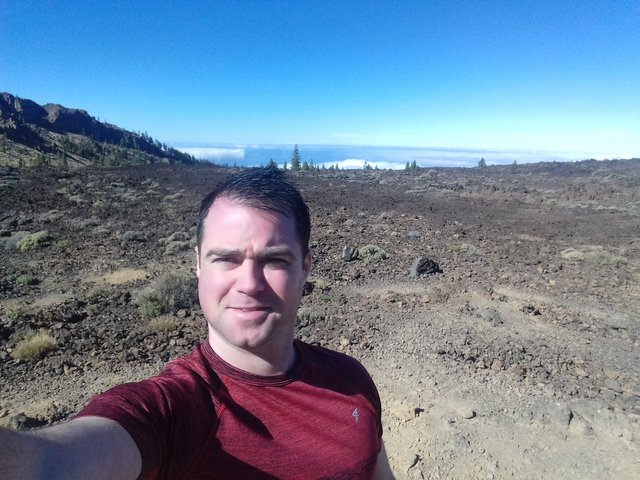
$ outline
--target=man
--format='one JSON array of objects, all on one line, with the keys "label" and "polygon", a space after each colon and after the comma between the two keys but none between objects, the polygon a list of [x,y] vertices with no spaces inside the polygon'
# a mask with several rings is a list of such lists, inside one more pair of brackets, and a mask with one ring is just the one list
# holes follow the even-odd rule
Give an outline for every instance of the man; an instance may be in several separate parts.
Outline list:
[{"label": "man", "polygon": [[309,211],[298,191],[275,169],[252,169],[228,178],[203,200],[198,221],[196,259],[199,299],[208,327],[208,339],[188,356],[170,363],[162,374],[137,383],[120,385],[94,398],[71,422],[29,433],[0,431],[0,479],[42,478],[55,479],[279,479],[375,479],[392,478],[381,437],[380,404],[376,388],[364,368],[351,357],[293,340],[296,314],[311,265]]}]

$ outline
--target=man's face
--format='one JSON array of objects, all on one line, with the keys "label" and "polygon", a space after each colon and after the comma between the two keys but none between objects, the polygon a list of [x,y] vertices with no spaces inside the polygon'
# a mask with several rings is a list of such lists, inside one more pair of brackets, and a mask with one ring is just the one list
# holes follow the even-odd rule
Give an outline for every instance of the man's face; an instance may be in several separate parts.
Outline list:
[{"label": "man's face", "polygon": [[291,347],[297,309],[301,299],[303,287],[309,272],[311,260],[308,254],[303,259],[302,248],[295,231],[295,220],[283,215],[246,206],[236,200],[222,197],[217,199],[211,207],[206,218],[202,240],[197,256],[198,292],[201,306],[209,327],[209,339],[214,344],[224,342],[229,346],[251,351],[268,351]]}]

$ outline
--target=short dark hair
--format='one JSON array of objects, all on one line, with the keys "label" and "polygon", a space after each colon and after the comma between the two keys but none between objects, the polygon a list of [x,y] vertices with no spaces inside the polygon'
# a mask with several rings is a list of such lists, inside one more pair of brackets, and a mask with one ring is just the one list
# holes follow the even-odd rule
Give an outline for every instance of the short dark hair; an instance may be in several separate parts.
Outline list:
[{"label": "short dark hair", "polygon": [[259,209],[281,214],[294,219],[297,236],[302,248],[303,257],[307,255],[309,251],[310,228],[311,230],[309,209],[299,191],[290,182],[286,180],[284,172],[275,168],[252,168],[230,176],[224,180],[205,196],[201,203],[197,227],[197,245],[200,250],[203,237],[205,223],[209,210],[217,198],[226,198],[237,201],[252,208]]}]

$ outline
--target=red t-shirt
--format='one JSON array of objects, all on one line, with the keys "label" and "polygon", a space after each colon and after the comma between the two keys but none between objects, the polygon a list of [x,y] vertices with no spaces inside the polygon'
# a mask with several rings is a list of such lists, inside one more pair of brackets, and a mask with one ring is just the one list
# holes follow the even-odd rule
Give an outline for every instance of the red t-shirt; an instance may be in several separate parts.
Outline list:
[{"label": "red t-shirt", "polygon": [[261,377],[237,369],[225,362],[204,342],[186,357],[172,361],[160,375],[140,382],[120,385],[94,397],[77,416],[99,416],[115,420],[127,430],[139,448],[142,459],[141,479],[369,479],[373,478],[382,435],[380,401],[373,381],[360,363],[346,355],[296,341],[297,364],[289,373],[273,377]]}]

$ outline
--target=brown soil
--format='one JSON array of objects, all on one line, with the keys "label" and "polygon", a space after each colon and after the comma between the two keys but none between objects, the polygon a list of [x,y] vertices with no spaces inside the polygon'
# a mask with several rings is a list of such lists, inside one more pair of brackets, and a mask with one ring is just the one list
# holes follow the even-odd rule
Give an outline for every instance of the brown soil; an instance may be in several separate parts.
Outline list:
[{"label": "brown soil", "polygon": [[[640,161],[530,165],[477,169],[437,169],[410,174],[403,172],[325,172],[295,176],[312,211],[313,291],[303,298],[298,334],[302,339],[351,353],[366,365],[377,382],[383,402],[384,439],[398,479],[505,479],[509,478],[640,479]],[[170,359],[188,352],[206,333],[197,304],[170,314],[179,328],[169,333],[154,330],[135,302],[142,290],[165,272],[193,273],[194,259],[187,242],[168,249],[166,238],[179,231],[193,237],[198,201],[227,171],[206,167],[165,166],[64,172],[0,170],[0,299],[0,424],[24,426],[61,421],[80,409],[91,395],[119,382],[139,379],[157,372]],[[15,361],[10,354],[27,330],[49,330],[59,346],[39,361]],[[348,262],[341,259],[343,247],[373,245],[385,250],[387,258],[368,263],[362,257]],[[18,231],[32,232],[48,230],[51,241],[25,253],[12,247]],[[408,272],[417,256],[427,256],[439,264],[443,272],[412,278]]]}]

